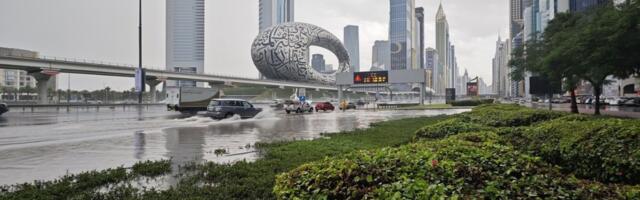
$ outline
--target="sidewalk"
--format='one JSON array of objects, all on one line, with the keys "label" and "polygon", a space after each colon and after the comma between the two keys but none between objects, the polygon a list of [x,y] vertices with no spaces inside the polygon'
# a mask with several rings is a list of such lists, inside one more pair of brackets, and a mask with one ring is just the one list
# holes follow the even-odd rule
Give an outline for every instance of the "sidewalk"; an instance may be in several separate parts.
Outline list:
[{"label": "sidewalk", "polygon": [[[621,107],[615,106],[603,106],[600,111],[602,115],[609,116],[617,117],[630,118],[640,119],[640,108]],[[591,108],[592,106],[579,105],[579,109],[578,109],[581,114],[587,114],[592,115],[595,113],[595,109]],[[553,110],[558,111],[570,112],[571,110],[569,104],[553,104]],[[524,106],[533,108],[542,109],[548,109],[548,104],[541,104],[538,103],[534,104],[529,104]],[[625,108],[629,110],[621,110],[621,108]]]}]

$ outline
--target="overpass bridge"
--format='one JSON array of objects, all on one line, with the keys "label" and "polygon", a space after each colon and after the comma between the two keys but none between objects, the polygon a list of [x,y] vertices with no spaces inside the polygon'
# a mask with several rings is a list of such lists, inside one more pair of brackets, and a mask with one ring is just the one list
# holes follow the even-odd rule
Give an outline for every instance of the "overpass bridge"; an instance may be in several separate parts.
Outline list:
[{"label": "overpass bridge", "polygon": [[[65,73],[122,77],[129,77],[134,78],[136,67],[132,65],[127,65],[72,59],[49,57],[27,57],[0,55],[0,68],[5,69],[13,69],[26,71],[37,80],[38,97],[48,97],[48,92],[47,87],[52,74],[48,73],[52,71],[56,72]],[[302,88],[318,90],[323,90],[336,91],[339,89],[334,85],[327,85],[323,84],[285,81],[265,80],[219,75],[182,73],[156,69],[145,69],[146,75],[146,82],[149,86],[152,96],[152,101],[156,102],[156,87],[165,80],[185,80],[209,83],[210,85],[235,84],[270,86],[283,88],[287,87],[294,88]],[[48,104],[47,98],[39,98],[39,104]]]}]

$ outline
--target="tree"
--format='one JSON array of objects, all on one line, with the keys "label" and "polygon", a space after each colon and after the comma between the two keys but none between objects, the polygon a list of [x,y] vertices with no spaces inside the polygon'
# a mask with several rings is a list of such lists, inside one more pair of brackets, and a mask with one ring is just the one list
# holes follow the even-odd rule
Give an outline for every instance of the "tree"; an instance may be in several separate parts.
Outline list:
[{"label": "tree", "polygon": [[595,9],[591,12],[587,12],[582,16],[577,25],[579,29],[575,37],[578,38],[574,44],[574,48],[578,49],[577,53],[581,61],[579,68],[581,78],[590,82],[593,87],[595,99],[595,114],[600,115],[600,97],[603,91],[603,86],[609,83],[607,77],[612,76],[623,79],[638,73],[638,50],[633,48],[637,47],[640,39],[637,34],[639,26],[637,18],[633,19],[633,16],[639,16],[640,9],[637,9],[637,0],[633,4],[628,6],[635,6],[636,8],[624,6],[622,9],[618,9],[612,5],[605,6]]},{"label": "tree", "polygon": [[569,92],[571,96],[571,113],[579,113],[577,105],[577,99],[575,91],[580,81],[580,76],[581,72],[577,66],[580,65],[579,53],[574,46],[575,41],[576,25],[580,16],[575,14],[567,13],[560,13],[548,25],[543,36],[546,49],[545,53],[542,59],[542,63],[543,70],[547,76],[555,78],[551,80],[559,80],[565,91]]}]

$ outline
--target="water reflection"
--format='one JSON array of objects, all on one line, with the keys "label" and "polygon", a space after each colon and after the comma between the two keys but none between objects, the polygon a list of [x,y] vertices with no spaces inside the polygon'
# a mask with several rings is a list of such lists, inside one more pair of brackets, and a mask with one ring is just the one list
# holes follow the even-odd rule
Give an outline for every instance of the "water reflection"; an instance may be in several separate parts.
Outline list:
[{"label": "water reflection", "polygon": [[140,160],[144,157],[146,141],[145,140],[145,135],[144,131],[137,131],[134,135],[134,158],[138,159],[136,160]]}]

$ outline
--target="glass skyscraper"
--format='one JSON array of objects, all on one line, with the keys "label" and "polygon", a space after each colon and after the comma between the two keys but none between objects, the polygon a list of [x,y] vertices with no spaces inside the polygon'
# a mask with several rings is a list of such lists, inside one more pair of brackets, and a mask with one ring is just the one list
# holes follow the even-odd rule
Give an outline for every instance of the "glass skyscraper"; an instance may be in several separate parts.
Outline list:
[{"label": "glass skyscraper", "polygon": [[259,30],[262,31],[272,26],[283,23],[290,22],[294,22],[294,0],[259,0]]},{"label": "glass skyscraper", "polygon": [[390,49],[389,42],[387,41],[382,41],[378,40],[377,42],[376,40],[372,49],[372,67],[383,70],[389,70],[390,66]]},{"label": "glass skyscraper", "polygon": [[[205,40],[204,36],[205,28],[204,7],[205,5],[204,0],[166,0],[166,64],[167,70],[188,73],[204,73],[204,50]],[[196,86],[195,81],[167,81],[167,86]]]},{"label": "glass skyscraper", "polygon": [[391,59],[390,68],[392,70],[403,70],[412,68],[412,54],[414,41],[413,40],[413,31],[415,24],[415,0],[390,0],[390,22],[389,35]]},{"label": "glass skyscraper", "polygon": [[359,72],[360,70],[359,47],[359,26],[349,25],[344,28],[344,41],[343,41],[346,49],[349,55],[351,68],[350,71],[355,72]]}]

